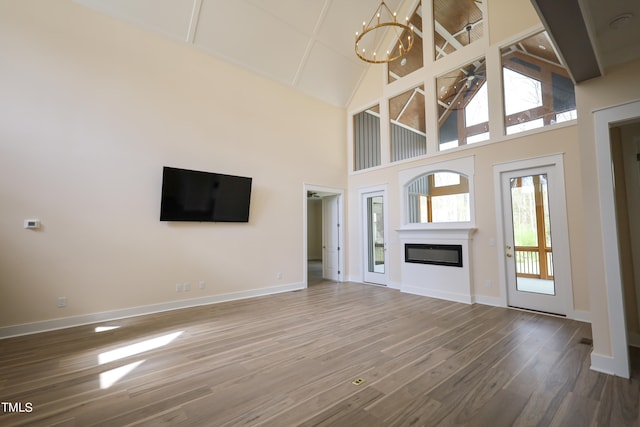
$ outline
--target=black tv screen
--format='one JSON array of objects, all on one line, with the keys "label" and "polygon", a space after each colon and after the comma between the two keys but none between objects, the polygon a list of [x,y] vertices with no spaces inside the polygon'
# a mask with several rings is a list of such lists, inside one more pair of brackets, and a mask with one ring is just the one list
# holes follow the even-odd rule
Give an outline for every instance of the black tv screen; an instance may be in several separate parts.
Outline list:
[{"label": "black tv screen", "polygon": [[160,221],[224,222],[248,222],[250,202],[252,178],[168,167],[163,167],[163,173]]}]

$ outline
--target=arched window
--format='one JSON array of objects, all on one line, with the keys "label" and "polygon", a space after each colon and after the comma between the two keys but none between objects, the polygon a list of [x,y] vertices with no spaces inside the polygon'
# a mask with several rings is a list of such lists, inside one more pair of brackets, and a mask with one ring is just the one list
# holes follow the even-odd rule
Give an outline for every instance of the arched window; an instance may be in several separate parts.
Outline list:
[{"label": "arched window", "polygon": [[471,210],[468,178],[464,175],[448,171],[434,171],[417,177],[406,185],[408,222],[410,224],[458,222],[471,222]]}]

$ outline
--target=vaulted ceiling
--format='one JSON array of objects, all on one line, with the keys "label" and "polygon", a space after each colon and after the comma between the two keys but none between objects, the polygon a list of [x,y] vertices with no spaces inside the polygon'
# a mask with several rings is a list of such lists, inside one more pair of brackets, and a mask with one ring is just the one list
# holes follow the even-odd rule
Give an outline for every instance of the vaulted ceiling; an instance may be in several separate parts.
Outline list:
[{"label": "vaulted ceiling", "polygon": [[[359,60],[354,53],[354,35],[364,19],[368,19],[379,4],[377,0],[137,0],[74,0],[75,2],[171,39],[192,45],[207,53],[316,98],[337,106],[345,107],[352,97],[369,65]],[[597,76],[611,66],[640,57],[640,3],[636,0],[531,0],[557,45],[575,80],[580,81]],[[402,0],[385,0],[391,10],[410,5]],[[614,20],[621,16],[627,17],[620,21]]]},{"label": "vaulted ceiling", "polygon": [[[193,45],[202,51],[334,105],[343,107],[347,105],[367,69],[367,64],[357,58],[354,52],[355,33],[364,19],[370,18],[378,4],[375,0],[205,0],[73,0],[78,3],[169,38]],[[386,0],[387,5],[393,10],[397,9],[402,0]]]}]

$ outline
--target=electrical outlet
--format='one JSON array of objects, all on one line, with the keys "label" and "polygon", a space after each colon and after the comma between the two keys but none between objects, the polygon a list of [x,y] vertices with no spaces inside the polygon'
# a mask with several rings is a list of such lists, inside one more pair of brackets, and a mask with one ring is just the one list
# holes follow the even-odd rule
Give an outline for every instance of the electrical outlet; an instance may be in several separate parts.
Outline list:
[{"label": "electrical outlet", "polygon": [[283,274],[282,272],[278,272],[276,275],[277,280],[282,280],[283,278]]},{"label": "electrical outlet", "polygon": [[62,297],[58,297],[57,304],[58,307],[61,308],[66,307],[67,303],[67,297],[63,296]]},{"label": "electrical outlet", "polygon": [[191,290],[191,286],[188,282],[184,284],[184,291],[187,292]]},{"label": "electrical outlet", "polygon": [[199,287],[202,291],[203,288],[204,290],[206,286],[205,284],[205,280],[204,282],[203,280],[199,282]]},{"label": "electrical outlet", "polygon": [[177,284],[176,285],[176,292],[182,292],[183,290],[183,285],[179,283]]}]

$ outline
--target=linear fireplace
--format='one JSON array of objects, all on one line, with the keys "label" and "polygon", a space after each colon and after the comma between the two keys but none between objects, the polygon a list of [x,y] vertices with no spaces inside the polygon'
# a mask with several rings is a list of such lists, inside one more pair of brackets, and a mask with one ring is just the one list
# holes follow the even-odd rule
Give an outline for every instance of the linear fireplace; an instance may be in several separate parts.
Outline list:
[{"label": "linear fireplace", "polygon": [[405,243],[405,262],[410,263],[427,264],[447,266],[458,267],[463,267],[462,245],[458,244],[434,244],[412,243]]}]

